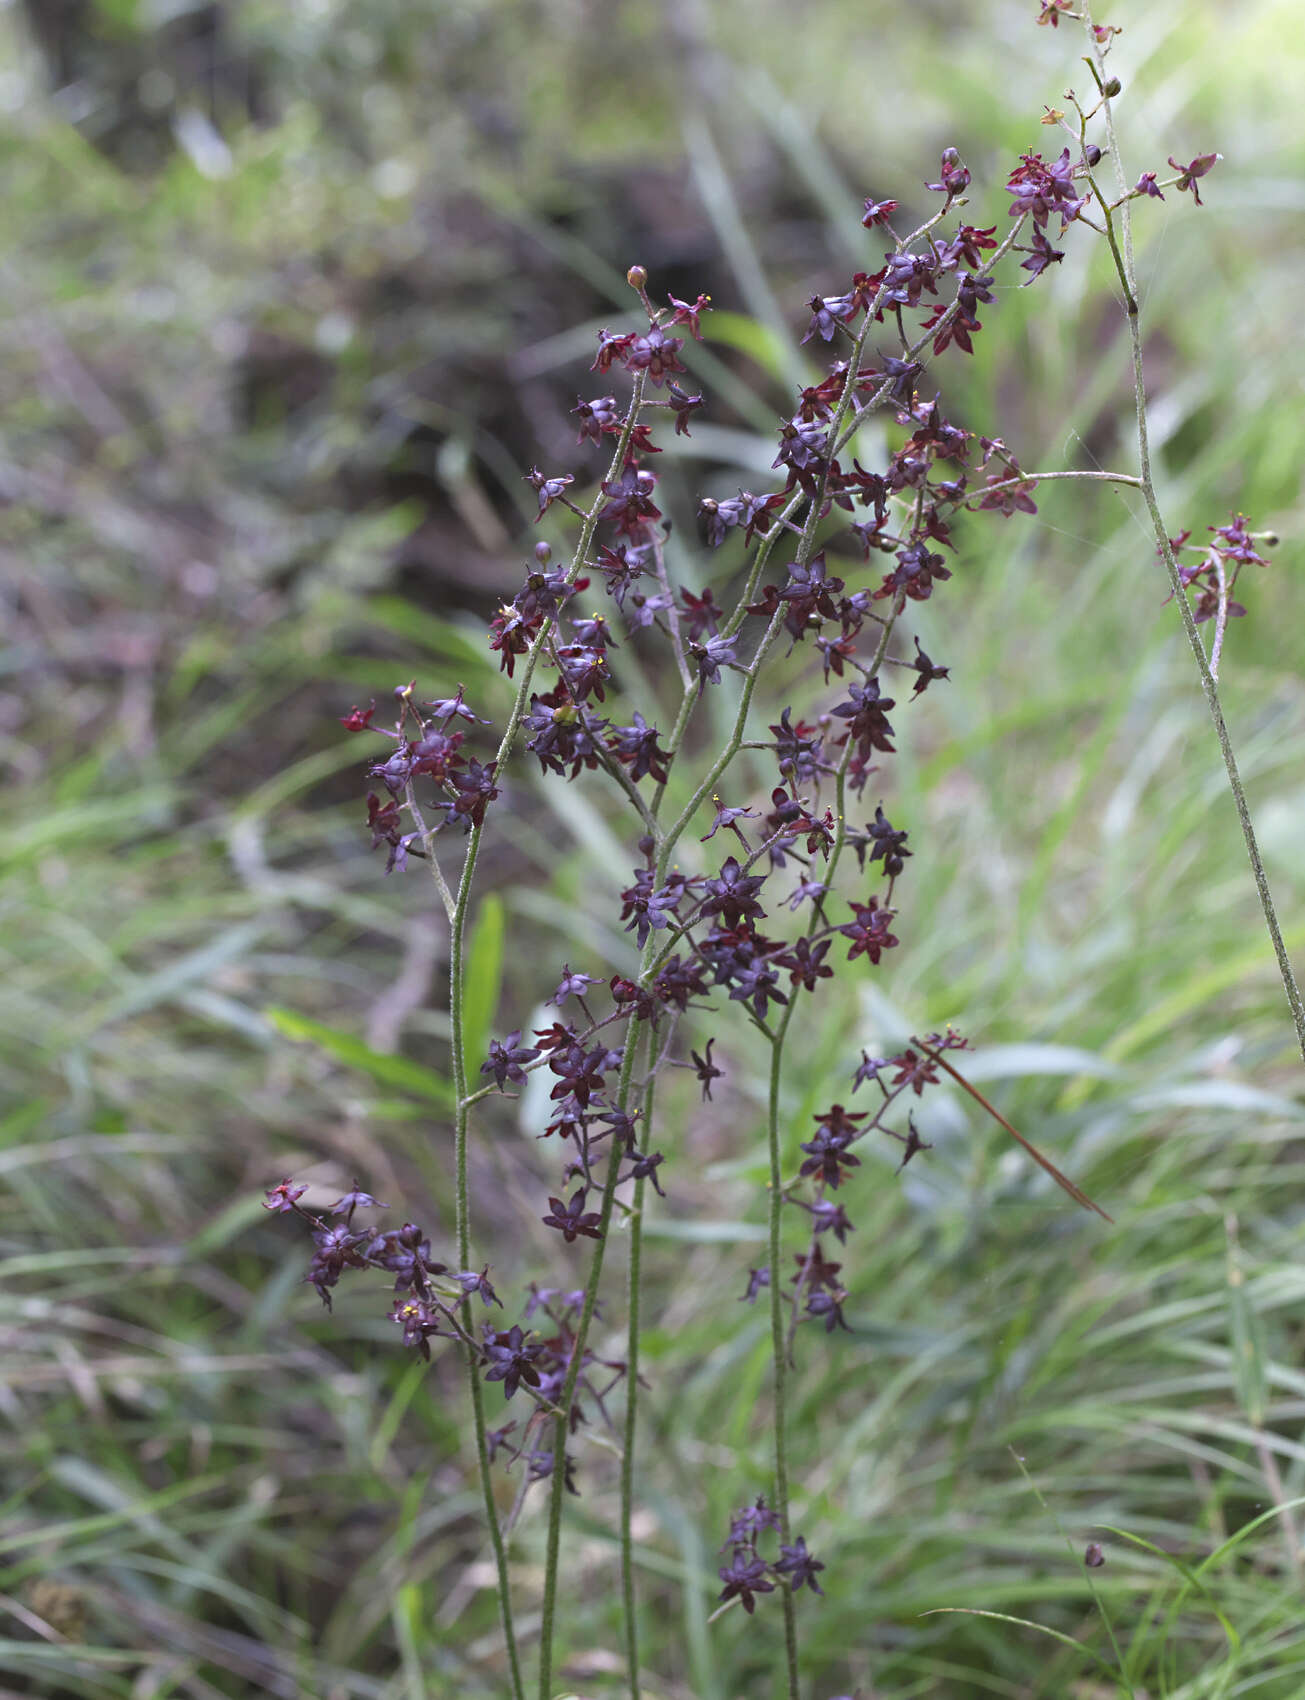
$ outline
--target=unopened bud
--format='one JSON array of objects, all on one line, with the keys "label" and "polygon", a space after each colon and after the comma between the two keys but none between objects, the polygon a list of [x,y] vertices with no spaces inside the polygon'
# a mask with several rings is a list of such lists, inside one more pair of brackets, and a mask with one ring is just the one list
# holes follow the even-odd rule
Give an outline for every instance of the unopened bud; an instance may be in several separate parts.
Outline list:
[{"label": "unopened bud", "polygon": [[642,265],[633,265],[627,272],[627,282],[634,289],[641,292],[647,287],[647,271]]},{"label": "unopened bud", "polygon": [[1094,1541],[1087,1544],[1084,1556],[1084,1564],[1091,1568],[1099,1568],[1105,1564],[1105,1556],[1101,1544]]},{"label": "unopened bud", "polygon": [[1102,157],[1102,149],[1094,144],[1090,144],[1086,149],[1086,162],[1090,168],[1095,167],[1100,161]]},{"label": "unopened bud", "polygon": [[541,567],[547,566],[551,558],[552,552],[551,545],[545,541],[540,540],[534,547],[534,557]]},{"label": "unopened bud", "polygon": [[1119,95],[1122,89],[1122,85],[1118,77],[1111,77],[1104,86],[1103,92],[1109,99]]}]

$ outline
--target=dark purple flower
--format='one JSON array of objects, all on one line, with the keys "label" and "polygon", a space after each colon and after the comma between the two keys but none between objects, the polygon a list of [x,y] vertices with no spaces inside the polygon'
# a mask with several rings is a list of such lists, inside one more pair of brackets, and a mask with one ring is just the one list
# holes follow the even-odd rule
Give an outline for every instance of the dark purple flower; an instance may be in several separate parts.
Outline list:
[{"label": "dark purple flower", "polygon": [[573,972],[568,964],[564,964],[561,980],[552,995],[546,1000],[547,1004],[559,1007],[572,995],[582,999],[588,987],[602,983],[600,979],[580,972]]},{"label": "dark purple flower", "polygon": [[580,421],[577,445],[588,439],[598,444],[604,433],[617,433],[621,430],[622,418],[613,396],[605,396],[586,401],[581,397],[572,412]]},{"label": "dark purple flower", "polygon": [[518,1083],[526,1078],[523,1065],[537,1058],[542,1052],[537,1048],[519,1046],[522,1031],[518,1029],[509,1034],[504,1041],[492,1040],[487,1061],[481,1065],[480,1073],[493,1075],[497,1086],[502,1089],[508,1079]]},{"label": "dark purple flower", "polygon": [[813,1294],[806,1304],[805,1308],[808,1315],[824,1319],[826,1333],[831,1333],[837,1328],[852,1332],[844,1317],[842,1309],[842,1300],[845,1295],[822,1291]]},{"label": "dark purple flower", "polygon": [[690,395],[672,380],[668,384],[669,405],[674,413],[675,422],[674,429],[676,435],[692,436],[689,429],[690,422],[696,412],[705,403],[702,394]]},{"label": "dark purple flower", "polygon": [[949,667],[935,665],[921,647],[917,636],[914,641],[916,653],[914,660],[908,664],[917,672],[917,682],[912,694],[912,700],[924,692],[930,683],[949,678]]},{"label": "dark purple flower", "polygon": [[307,1187],[303,1185],[295,1186],[292,1179],[288,1178],[267,1190],[263,1204],[263,1208],[273,1213],[286,1213],[295,1211],[296,1201],[306,1193]]},{"label": "dark purple flower", "polygon": [[600,1226],[602,1214],[595,1212],[585,1212],[586,1191],[581,1187],[568,1203],[550,1195],[550,1214],[542,1218],[543,1223],[561,1232],[567,1243],[572,1243],[580,1235],[599,1239],[603,1238]]},{"label": "dark purple flower", "polygon": [[1033,233],[1032,247],[1028,258],[1023,261],[1021,268],[1030,271],[1032,279],[1041,275],[1052,264],[1064,260],[1064,251],[1053,248],[1042,231],[1035,229]]},{"label": "dark purple flower", "polygon": [[1190,189],[1197,205],[1203,205],[1197,186],[1196,180],[1205,175],[1221,157],[1217,152],[1202,156],[1198,156],[1185,165],[1181,165],[1172,156],[1168,156],[1168,162],[1179,174],[1174,186],[1180,192]]},{"label": "dark purple flower", "polygon": [[635,930],[637,943],[641,950],[650,930],[662,930],[668,926],[681,892],[669,884],[655,888],[655,870],[644,868],[637,871],[634,883],[620,893],[623,905],[619,918],[627,923],[625,931]]},{"label": "dark purple flower", "polygon": [[600,513],[599,518],[615,525],[619,531],[633,539],[642,533],[646,522],[661,518],[660,511],[651,499],[651,493],[656,483],[653,473],[640,470],[632,464],[627,464],[616,481],[602,484],[602,492],[608,499]]},{"label": "dark purple flower", "polygon": [[473,758],[468,764],[466,771],[451,775],[449,781],[458,792],[456,800],[442,804],[446,811],[449,825],[460,820],[467,829],[483,826],[487,804],[501,795],[494,781],[497,763],[493,762],[483,765]]},{"label": "dark purple flower", "polygon": [[549,478],[536,467],[532,468],[525,478],[537,492],[539,504],[536,520],[542,518],[554,501],[563,497],[566,490],[574,481],[574,475],[568,474],[559,475]]},{"label": "dark purple flower", "polygon": [[729,1534],[720,1549],[754,1547],[758,1537],[768,1530],[780,1531],[782,1527],[778,1514],[766,1504],[765,1496],[759,1496],[753,1504],[735,1513],[731,1518]]},{"label": "dark purple flower", "polygon": [[813,1227],[816,1234],[832,1231],[840,1244],[845,1243],[847,1233],[853,1230],[853,1225],[848,1218],[843,1205],[824,1198],[820,1198],[810,1204],[794,1200],[813,1217]]},{"label": "dark purple flower", "polygon": [[765,876],[745,876],[736,858],[731,856],[723,863],[718,877],[705,879],[703,883],[704,897],[700,911],[702,918],[720,915],[728,927],[736,927],[742,919],[765,916],[762,907],[755,899],[764,884]]},{"label": "dark purple flower", "polygon": [[672,1006],[682,1012],[688,1009],[691,998],[706,996],[709,989],[701,968],[692,958],[684,961],[677,955],[670,958],[659,971],[653,983],[654,993],[662,1004]]},{"label": "dark purple flower", "polygon": [[457,1274],[453,1277],[466,1295],[478,1294],[487,1308],[492,1304],[498,1304],[502,1309],[502,1304],[488,1278],[488,1264],[480,1272],[464,1271]]},{"label": "dark purple flower", "polygon": [[637,333],[611,333],[604,329],[599,332],[599,349],[591,370],[605,373],[609,370],[614,358],[623,358],[636,340]]},{"label": "dark purple flower", "polygon": [[540,1372],[535,1366],[544,1349],[541,1343],[527,1341],[520,1326],[514,1325],[509,1331],[497,1332],[486,1326],[485,1355],[490,1365],[485,1374],[486,1381],[503,1381],[506,1399],[511,1399],[522,1382],[537,1389],[540,1385]]},{"label": "dark purple flower", "polygon": [[951,570],[946,568],[944,555],[929,551],[920,540],[897,551],[898,566],[886,576],[880,589],[875,592],[875,600],[900,593],[913,600],[922,601],[930,598],[935,581],[945,581],[951,578]]},{"label": "dark purple flower", "polygon": [[[549,1449],[537,1449],[526,1455],[531,1479],[546,1480],[554,1474],[554,1452]],[[578,1496],[579,1491],[575,1483],[574,1462],[570,1455],[563,1453],[563,1481],[567,1492]]]},{"label": "dark purple flower", "polygon": [[818,1595],[824,1593],[815,1579],[817,1573],[825,1568],[824,1564],[818,1561],[808,1553],[804,1537],[798,1536],[792,1545],[780,1545],[780,1558],[771,1567],[774,1573],[787,1577],[794,1593],[805,1585]]},{"label": "dark purple flower", "polygon": [[701,340],[699,317],[702,312],[710,311],[711,296],[700,293],[693,304],[688,304],[668,292],[668,300],[674,311],[669,322],[671,326],[684,325],[695,340]]},{"label": "dark purple flower", "polygon": [[885,871],[890,878],[895,878],[903,872],[904,860],[913,853],[905,847],[908,831],[893,828],[892,823],[885,817],[881,806],[876,806],[874,822],[867,826],[867,833],[874,846],[869,855],[870,862],[883,861]]},{"label": "dark purple flower", "polygon": [[671,337],[661,328],[654,326],[644,335],[636,337],[624,354],[624,362],[628,371],[644,370],[653,384],[659,387],[664,384],[671,373],[679,373],[685,370],[677,358],[678,351],[683,347],[682,339]]},{"label": "dark purple flower", "polygon": [[441,1313],[426,1300],[412,1297],[396,1299],[390,1313],[390,1319],[403,1325],[403,1345],[418,1348],[425,1359],[430,1360],[428,1340],[432,1335],[447,1331],[440,1328]]},{"label": "dark purple flower", "polygon": [[723,1602],[738,1597],[746,1612],[751,1615],[755,1610],[755,1594],[774,1591],[775,1585],[767,1579],[766,1567],[762,1560],[743,1551],[735,1552],[729,1566],[720,1568],[718,1573],[725,1586],[718,1599]]},{"label": "dark purple flower", "polygon": [[602,547],[597,561],[592,565],[604,575],[608,592],[621,607],[632,584],[650,571],[644,559],[646,546],[638,547],[622,542],[614,548]]},{"label": "dark purple flower", "polygon": [[665,1159],[663,1153],[644,1154],[628,1149],[626,1155],[634,1159],[628,1179],[650,1179],[659,1196],[665,1197],[657,1178],[656,1171],[658,1167]]},{"label": "dark purple flower", "polygon": [[723,827],[733,831],[739,838],[745,849],[750,849],[746,838],[736,823],[740,818],[755,818],[756,810],[744,807],[728,807],[722,804],[718,796],[714,796],[712,800],[715,807],[715,813],[711,830],[701,838],[700,842],[707,842]]},{"label": "dark purple flower", "polygon": [[690,639],[696,641],[706,633],[714,635],[725,613],[715,601],[712,589],[708,587],[699,595],[687,590],[681,590],[681,622]]},{"label": "dark purple flower", "polygon": [[356,1207],[374,1207],[384,1209],[389,1207],[375,1200],[371,1195],[361,1190],[355,1180],[353,1188],[326,1210],[327,1215],[345,1215],[351,1219]]},{"label": "dark purple flower", "polygon": [[666,764],[670,759],[670,753],[659,746],[659,729],[648,725],[641,713],[635,710],[631,726],[611,728],[609,747],[621,763],[627,767],[632,780],[637,781],[646,776],[651,776],[657,784],[664,784],[667,780]]},{"label": "dark purple flower", "polygon": [[[775,959],[777,966],[788,969],[794,985],[800,985],[809,991],[815,991],[819,978],[832,977],[833,969],[824,963],[823,959],[830,948],[830,941],[826,938],[813,946],[809,938],[801,937],[789,950]],[[827,888],[818,885],[818,890],[822,892]]]},{"label": "dark purple flower", "polygon": [[848,957],[850,961],[865,953],[876,966],[883,950],[897,946],[899,940],[888,930],[895,912],[888,909],[881,909],[876,898],[871,897],[867,905],[851,903],[855,918],[853,922],[842,925],[837,930],[853,942]]},{"label": "dark purple flower", "polygon": [[705,1049],[705,1054],[701,1056],[695,1051],[691,1051],[692,1061],[697,1073],[697,1077],[702,1086],[702,1100],[706,1101],[711,1099],[711,1086],[714,1079],[723,1078],[726,1072],[714,1065],[711,1054],[715,1037],[708,1039]]},{"label": "dark purple flower", "polygon": [[860,1160],[847,1150],[848,1145],[858,1137],[859,1124],[867,1118],[868,1112],[847,1113],[841,1104],[835,1104],[817,1118],[817,1133],[811,1141],[802,1143],[801,1149],[810,1154],[800,1167],[801,1176],[818,1175],[821,1184],[837,1189],[844,1177],[844,1170],[860,1165]]},{"label": "dark purple flower", "polygon": [[864,215],[861,222],[867,229],[878,225],[891,232],[890,220],[892,213],[897,210],[898,204],[895,200],[876,201],[872,199],[866,199]]},{"label": "dark purple flower", "polygon": [[892,728],[887,719],[887,711],[895,707],[895,699],[882,697],[878,681],[872,678],[863,685],[854,683],[850,685],[848,699],[832,708],[833,715],[848,721],[848,731],[839,742],[846,742],[850,736],[857,745],[863,758],[868,759],[873,749],[892,754],[894,747],[891,741]]},{"label": "dark purple flower", "polygon": [[720,680],[720,667],[737,665],[737,639],[732,637],[713,636],[704,644],[694,642],[689,645],[689,651],[698,669],[699,695],[706,684],[718,684]]}]

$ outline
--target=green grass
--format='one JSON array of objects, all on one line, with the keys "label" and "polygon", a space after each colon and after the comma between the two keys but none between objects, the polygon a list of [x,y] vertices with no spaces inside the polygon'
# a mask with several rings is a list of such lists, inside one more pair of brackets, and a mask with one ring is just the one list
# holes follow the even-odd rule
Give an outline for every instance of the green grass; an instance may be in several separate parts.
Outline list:
[{"label": "green grass", "polygon": [[[339,734],[334,717],[407,677],[500,701],[474,623],[397,594],[385,553],[411,517],[348,512],[335,477],[382,451],[391,360],[442,359],[515,328],[516,298],[479,303],[474,249],[442,281],[451,311],[363,312],[364,351],[329,407],[238,434],[213,326],[273,320],[311,338],[333,242],[352,285],[404,250],[406,209],[382,203],[307,102],[241,145],[235,178],[210,188],[181,163],[152,198],[36,104],[8,138],[27,272],[9,324],[5,459],[29,470],[1,537],[15,618],[0,704],[9,785],[0,856],[0,1687],[48,1696],[490,1700],[503,1692],[498,1630],[457,1367],[414,1365],[391,1336],[385,1292],[345,1291],[330,1318],[302,1282],[303,1243],[256,1208],[262,1187],[293,1172],[326,1195],[355,1176],[446,1244],[452,1232],[443,945],[420,870],[385,882],[359,823],[363,741]],[[953,678],[898,718],[901,752],[865,792],[912,832],[894,959],[797,1021],[785,1097],[790,1127],[843,1091],[859,1053],[951,1020],[976,1040],[970,1071],[1002,1111],[1113,1214],[1112,1227],[1075,1210],[958,1091],[925,1099],[920,1125],[935,1146],[895,1180],[890,1153],[870,1153],[848,1197],[851,1336],[800,1333],[791,1418],[795,1524],[829,1568],[799,1612],[811,1700],[842,1694],[1294,1700],[1305,1684],[1299,1544],[1305,1477],[1299,1230],[1305,1197],[1305,1107],[1284,1004],[1201,699],[1150,543],[1125,497],[1043,488],[1037,521],[970,525],[954,580],[915,623]],[[1301,56],[1296,14],[1266,1],[1227,19],[1125,17],[1129,170],[1213,145],[1226,153],[1201,210],[1171,201],[1140,216],[1166,517],[1198,532],[1240,507],[1285,538],[1227,641],[1225,698],[1290,943],[1305,958],[1298,486],[1302,357],[1293,322],[1301,148],[1280,93]],[[768,1486],[764,1318],[738,1303],[765,1219],[764,1058],[725,1014],[709,1025],[731,1077],[709,1106],[679,1077],[664,1092],[667,1203],[649,1224],[639,1550],[649,1700],[734,1700],[777,1692],[778,1612],[710,1617],[728,1513]],[[706,22],[748,79],[776,78],[795,106],[726,134],[723,108],[691,103],[732,169],[749,140],[802,179],[816,246],[844,257],[824,228],[845,178],[852,238],[859,194],[914,186],[953,139],[976,166],[976,206],[1003,208],[992,174],[1067,80],[1066,33],[1031,29],[1031,4],[994,11],[1012,60],[994,83],[991,30],[955,25],[943,84],[918,17],[822,5],[797,33],[778,12],[720,4]],[[938,369],[959,418],[1003,433],[1028,465],[1127,464],[1127,377],[1105,271],[1070,260],[1046,290],[1003,291],[972,362]],[[624,866],[600,786],[539,787],[520,766],[514,829],[485,856],[509,941],[496,1032],[529,1021],[558,967],[633,962],[610,905]],[[772,230],[698,149],[699,189],[731,250],[740,323],[710,349],[733,373],[733,439],[709,438],[724,489],[749,481],[778,399],[761,280],[797,327],[803,296],[839,274]],[[530,1093],[478,1122],[475,1236],[511,1309],[532,1276],[576,1274],[536,1220],[538,1106]],[[619,1694],[614,1458],[579,1444],[584,1497],[569,1507],[561,1692]],[[127,441],[91,442],[21,330],[37,303],[130,413]],[[541,179],[569,135],[586,50],[532,95]],[[367,121],[416,159],[424,46],[402,36],[397,113],[374,101]],[[544,1517],[531,1501],[512,1544],[528,1658],[537,1619]],[[629,262],[582,207],[562,246],[594,291]],[[466,402],[475,488],[496,493],[526,467]],[[608,86],[573,145],[590,162],[633,149]],[[509,202],[542,191],[467,147],[449,173]],[[683,91],[649,82],[647,149],[671,158]],[[510,7],[495,37],[454,44],[512,91],[494,46],[536,50]],[[200,502],[225,522],[211,543],[217,590],[184,580]],[[158,323],[138,292],[182,265],[175,310]],[[865,74],[893,40],[912,99]],[[388,1022],[382,1000],[405,974],[434,988]],[[695,469],[677,466],[672,508],[686,537]],[[787,701],[814,702],[820,679],[796,654]],[[538,345],[570,324],[556,300],[526,327]],[[616,1285],[596,1345],[620,1352]],[[324,48],[286,46],[326,80]],[[403,36],[402,8],[384,8],[375,30]],[[283,268],[312,255],[302,291]]]}]

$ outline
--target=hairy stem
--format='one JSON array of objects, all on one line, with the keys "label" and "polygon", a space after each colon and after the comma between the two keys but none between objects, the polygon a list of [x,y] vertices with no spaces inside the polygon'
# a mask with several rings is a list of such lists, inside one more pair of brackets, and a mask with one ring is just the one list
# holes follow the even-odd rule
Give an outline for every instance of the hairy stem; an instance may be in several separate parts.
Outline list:
[{"label": "hairy stem", "polygon": [[[565,1449],[570,1414],[594,1311],[611,1225],[616,1186],[619,1178],[620,1155],[615,1145],[610,1149],[600,1212],[599,1237],[595,1243],[565,1382],[558,1402],[560,1415],[555,1419],[546,1552],[544,1595],[540,1629],[539,1700],[551,1700],[553,1638],[555,1625],[562,1507],[565,1490]],[[624,1049],[615,1106],[624,1111],[629,1100],[636,1042],[632,1034]]]},{"label": "hairy stem", "polygon": [[[626,1398],[621,1469],[620,1532],[624,1627],[627,1663],[627,1681],[631,1700],[639,1700],[640,1692],[637,1602],[635,1588],[632,1525],[634,1502],[634,1467],[637,1432],[641,1294],[642,1226],[645,1179],[635,1180],[629,1221],[630,1239],[627,1286]],[[658,1058],[650,1058],[649,1073],[644,1093],[643,1124],[646,1130],[651,1125]],[[663,1055],[669,1048],[669,1038],[662,1048]]]},{"label": "hairy stem", "polygon": [[[768,1237],[770,1264],[769,1289],[773,1387],[773,1429],[775,1496],[781,1543],[791,1543],[787,1455],[787,1393],[788,1365],[781,1289],[782,1152],[779,1121],[781,1064],[784,1040],[796,999],[786,1007],[772,1043],[768,1095],[767,1130],[769,1165]],[[788,1700],[800,1700],[796,1616],[793,1588],[786,1585],[782,1589]]]}]

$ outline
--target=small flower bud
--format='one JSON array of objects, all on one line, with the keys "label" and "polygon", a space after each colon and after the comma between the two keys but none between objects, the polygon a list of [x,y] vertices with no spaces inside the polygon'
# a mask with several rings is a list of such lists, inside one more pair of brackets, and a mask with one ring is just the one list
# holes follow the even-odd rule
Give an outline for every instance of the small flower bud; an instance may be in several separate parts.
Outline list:
[{"label": "small flower bud", "polygon": [[534,547],[534,557],[541,567],[547,566],[552,556],[551,545],[541,539]]},{"label": "small flower bud", "polygon": [[1090,168],[1095,167],[1100,161],[1102,157],[1102,149],[1094,144],[1090,144],[1086,149],[1086,162]]},{"label": "small flower bud", "polygon": [[1084,1564],[1090,1568],[1098,1568],[1103,1566],[1105,1562],[1105,1557],[1101,1543],[1093,1541],[1087,1544],[1084,1556]]},{"label": "small flower bud", "polygon": [[1122,89],[1122,85],[1119,77],[1112,77],[1105,83],[1103,92],[1107,98],[1112,98],[1120,94]]},{"label": "small flower bud", "polygon": [[634,289],[641,292],[647,287],[647,271],[642,265],[633,265],[627,272],[627,283]]}]

